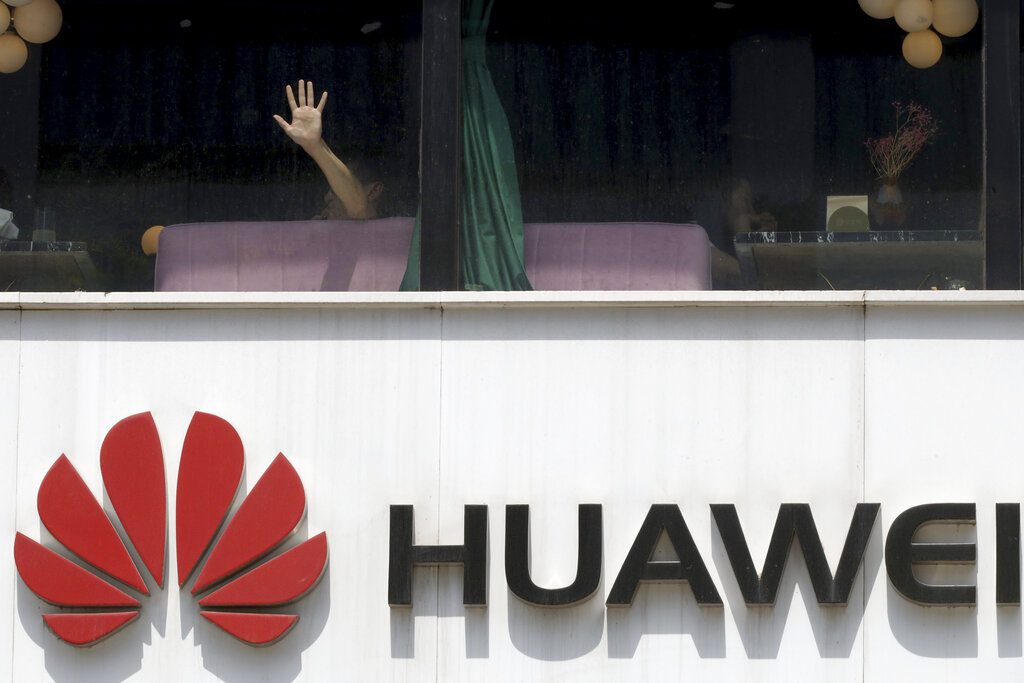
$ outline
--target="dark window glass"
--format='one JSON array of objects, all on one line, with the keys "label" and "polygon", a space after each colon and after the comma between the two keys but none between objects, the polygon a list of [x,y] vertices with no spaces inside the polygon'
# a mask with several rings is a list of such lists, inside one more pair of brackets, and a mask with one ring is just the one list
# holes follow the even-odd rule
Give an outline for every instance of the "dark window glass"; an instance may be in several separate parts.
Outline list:
[{"label": "dark window glass", "polygon": [[[601,281],[601,269],[625,273],[607,281],[678,289],[680,281],[722,289],[984,288],[983,123],[982,21],[960,37],[924,36],[924,47],[941,45],[941,58],[929,68],[912,67],[902,52],[905,32],[894,19],[869,18],[855,1],[772,3],[757,0],[664,4],[640,2],[625,8],[579,7],[526,0],[496,0],[488,36],[488,62],[513,130],[526,228],[527,260],[551,255],[531,255],[531,233],[537,249],[559,248],[582,269],[581,283]],[[712,281],[686,280],[686,269],[701,269],[703,256],[690,262],[694,247],[678,235],[698,224],[711,243]],[[882,152],[899,126],[903,136],[896,145],[922,143],[913,157],[872,165],[869,140]],[[591,229],[568,234],[563,226],[583,223]],[[915,61],[928,57],[926,49],[911,52]],[[625,233],[600,231],[609,222]]]},{"label": "dark window glass", "polygon": [[[276,222],[345,217],[345,210],[318,164],[285,134],[271,116],[291,119],[284,86],[306,78],[314,83],[317,103],[323,91],[330,93],[322,114],[323,140],[367,190],[379,181],[383,188],[373,196],[375,216],[414,216],[418,191],[420,3],[400,1],[356,4],[315,0],[190,2],[162,0],[60,0],[64,23],[57,37],[43,45],[30,44],[28,63],[14,74],[0,74],[0,208],[13,212],[18,238],[0,243],[0,290],[64,289],[153,290],[155,257],[144,253],[141,239],[148,227],[220,222]],[[243,237],[258,251],[268,236],[252,231]],[[297,242],[281,249],[298,248],[308,227],[296,226]],[[72,257],[53,255],[54,250],[73,250]],[[224,232],[223,240],[235,241],[237,236]],[[230,268],[224,260],[212,268]]]},{"label": "dark window glass", "polygon": [[[893,18],[870,18],[857,3],[730,1],[578,8],[528,0],[462,0],[462,57],[432,52],[421,71],[421,4],[399,0],[363,7],[304,0],[295,3],[63,0],[63,28],[53,41],[29,45],[27,64],[0,82],[0,289],[415,289],[418,268],[405,269],[418,203],[421,138],[431,205],[424,215],[428,288],[509,289],[738,289],[982,288],[998,269],[1000,282],[1019,281],[1019,253],[1000,261],[1019,241],[1020,221],[1010,202],[985,201],[983,189],[1020,183],[1019,170],[995,161],[992,112],[985,110],[982,21],[957,37],[940,16],[933,19],[940,34],[913,33],[925,48],[903,56],[906,33]],[[283,87],[302,78],[331,94],[321,120],[329,156],[302,149],[270,116],[291,118]],[[923,144],[893,172],[872,156],[898,128]],[[146,254],[142,237],[151,225],[174,228],[174,253]],[[453,3],[427,4],[436,49]],[[420,133],[420,78],[430,94],[431,124]],[[395,217],[399,223],[360,228],[346,219]],[[465,126],[457,144],[444,124],[461,120]],[[1005,120],[1019,121],[1019,102],[1002,108]],[[929,46],[942,48],[937,62],[923,69]]]}]

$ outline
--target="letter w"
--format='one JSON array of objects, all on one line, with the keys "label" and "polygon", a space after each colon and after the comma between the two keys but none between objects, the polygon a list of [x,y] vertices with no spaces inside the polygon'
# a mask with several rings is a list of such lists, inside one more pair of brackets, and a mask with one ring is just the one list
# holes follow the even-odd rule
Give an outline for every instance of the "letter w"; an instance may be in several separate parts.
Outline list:
[{"label": "letter w", "polygon": [[879,509],[880,504],[857,504],[834,579],[829,566],[808,504],[781,504],[761,575],[756,572],[734,504],[712,504],[711,510],[745,601],[746,605],[774,605],[792,541],[795,536],[799,541],[818,603],[832,605],[846,605],[854,580],[862,562],[869,536]]}]

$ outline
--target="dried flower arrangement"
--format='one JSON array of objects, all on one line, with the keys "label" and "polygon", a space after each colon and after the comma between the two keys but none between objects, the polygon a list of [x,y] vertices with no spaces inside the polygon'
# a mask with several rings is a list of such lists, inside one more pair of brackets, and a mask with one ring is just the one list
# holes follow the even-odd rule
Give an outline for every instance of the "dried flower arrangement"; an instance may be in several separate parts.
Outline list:
[{"label": "dried flower arrangement", "polygon": [[866,140],[865,144],[868,150],[871,163],[879,178],[895,180],[909,165],[920,151],[938,133],[938,125],[927,108],[915,102],[904,104],[898,101],[892,103],[895,110],[896,127],[891,135]]}]

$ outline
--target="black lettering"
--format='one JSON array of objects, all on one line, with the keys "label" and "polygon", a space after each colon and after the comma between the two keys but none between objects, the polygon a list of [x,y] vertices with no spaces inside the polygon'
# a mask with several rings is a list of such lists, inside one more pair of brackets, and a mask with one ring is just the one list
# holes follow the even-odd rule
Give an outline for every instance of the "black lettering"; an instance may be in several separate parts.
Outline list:
[{"label": "black lettering", "polygon": [[1021,585],[1020,504],[1001,503],[996,505],[996,605],[1021,605]]},{"label": "black lettering", "polygon": [[531,604],[550,607],[569,606],[583,601],[592,596],[599,586],[601,575],[602,551],[602,507],[595,504],[585,504],[578,507],[578,553],[576,577],[571,585],[556,589],[539,588],[532,580],[530,569],[530,530],[528,505],[506,505],[505,564],[506,578],[510,591],[520,599]]},{"label": "black lettering", "polygon": [[[630,606],[641,581],[664,582],[687,581],[699,605],[722,605],[722,601],[677,505],[657,504],[651,506],[611,590],[606,605],[611,606]],[[652,561],[651,558],[662,532],[666,533],[678,556],[679,561]]]},{"label": "black lettering", "polygon": [[757,574],[734,504],[711,505],[711,510],[745,601],[746,605],[774,605],[793,538],[799,541],[817,600],[821,605],[847,605],[854,580],[861,565],[871,531],[880,505],[864,503],[856,506],[834,579],[808,504],[780,504],[773,533],[761,574]]},{"label": "black lettering", "polygon": [[487,505],[467,505],[464,509],[464,544],[460,546],[451,545],[421,546],[414,545],[413,505],[391,505],[390,510],[390,548],[388,594],[388,601],[390,606],[408,606],[412,604],[412,574],[414,566],[464,565],[464,604],[468,606],[485,606],[487,585]]},{"label": "black lettering", "polygon": [[975,525],[976,521],[975,504],[940,503],[916,506],[904,511],[893,522],[889,530],[885,547],[885,559],[888,576],[895,590],[909,600],[922,604],[947,605],[974,605],[976,601],[976,585],[930,585],[918,581],[913,571],[913,565],[922,563],[945,564],[968,564],[976,562],[976,543],[916,543],[913,538],[919,528],[930,523],[950,523]]}]

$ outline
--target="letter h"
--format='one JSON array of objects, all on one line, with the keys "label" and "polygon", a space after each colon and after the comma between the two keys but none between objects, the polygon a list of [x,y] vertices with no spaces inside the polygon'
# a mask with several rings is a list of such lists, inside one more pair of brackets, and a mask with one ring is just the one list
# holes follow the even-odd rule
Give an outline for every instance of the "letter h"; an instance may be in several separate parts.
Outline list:
[{"label": "letter h", "polygon": [[463,585],[463,601],[465,606],[486,606],[487,592],[487,566],[488,522],[486,505],[466,505],[464,509],[464,545],[414,546],[413,505],[391,505],[390,510],[390,549],[388,595],[389,606],[410,606],[412,602],[412,575],[414,566],[462,565],[464,570]]}]

